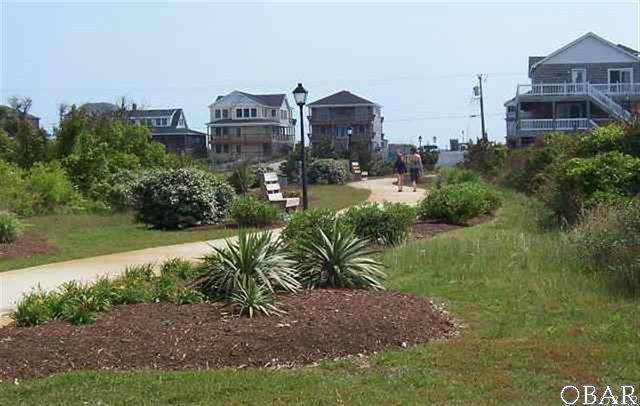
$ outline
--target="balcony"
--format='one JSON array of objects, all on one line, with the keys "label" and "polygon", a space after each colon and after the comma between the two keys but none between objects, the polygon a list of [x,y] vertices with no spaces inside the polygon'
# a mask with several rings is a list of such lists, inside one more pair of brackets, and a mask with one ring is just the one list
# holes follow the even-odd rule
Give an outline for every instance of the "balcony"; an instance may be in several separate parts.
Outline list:
[{"label": "balcony", "polygon": [[570,118],[566,119],[521,119],[519,129],[521,131],[555,131],[553,130],[564,131],[587,130],[597,127],[597,124],[588,118]]},{"label": "balcony", "polygon": [[536,84],[519,84],[517,88],[517,96],[578,96],[591,94],[594,90],[605,94],[610,97],[635,95],[640,96],[640,83],[621,83],[601,84],[579,83],[540,83]]}]

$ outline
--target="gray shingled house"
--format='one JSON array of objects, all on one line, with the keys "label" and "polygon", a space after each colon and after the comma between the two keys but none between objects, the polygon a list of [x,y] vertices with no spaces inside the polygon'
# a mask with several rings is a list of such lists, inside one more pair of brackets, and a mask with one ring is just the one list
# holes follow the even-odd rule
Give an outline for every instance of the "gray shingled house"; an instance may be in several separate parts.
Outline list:
[{"label": "gray shingled house", "polygon": [[308,105],[311,143],[312,146],[323,142],[330,142],[335,148],[344,150],[348,148],[349,140],[349,128],[352,134],[351,143],[368,143],[370,151],[383,157],[386,153],[387,142],[384,138],[383,127],[384,118],[381,113],[382,106],[344,90],[313,102]]},{"label": "gray shingled house", "polygon": [[599,126],[615,121],[629,121],[640,109],[640,61],[637,51],[623,45],[612,43],[592,33],[588,33],[546,56],[529,56],[529,75],[531,83],[518,85],[515,97],[506,102],[507,144],[511,146],[521,146],[533,143],[537,137],[552,131],[577,132],[591,130]]},{"label": "gray shingled house", "polygon": [[161,109],[138,109],[134,103],[132,109],[127,111],[126,113],[129,120],[145,125],[149,127],[154,141],[164,144],[168,152],[179,154],[187,154],[196,157],[206,157],[206,134],[195,130],[189,129],[187,123],[183,110],[181,108]]}]

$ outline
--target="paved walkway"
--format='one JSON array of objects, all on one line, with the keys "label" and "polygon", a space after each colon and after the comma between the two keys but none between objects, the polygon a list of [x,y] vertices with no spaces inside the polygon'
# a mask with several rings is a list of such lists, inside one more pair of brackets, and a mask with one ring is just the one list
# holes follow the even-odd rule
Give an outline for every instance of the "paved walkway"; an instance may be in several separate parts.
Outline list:
[{"label": "paved walkway", "polygon": [[[7,315],[22,295],[38,285],[46,290],[54,289],[65,282],[73,280],[85,282],[91,281],[101,276],[117,276],[128,266],[152,263],[160,263],[168,259],[177,257],[192,260],[196,260],[211,252],[211,245],[220,247],[225,244],[226,239],[214,240],[151,248],[43,265],[0,273],[0,325],[7,322]],[[389,178],[352,183],[351,186],[371,190],[370,201],[379,202],[386,201],[414,204],[424,195],[424,189],[419,189],[415,193],[408,189],[399,194]],[[274,235],[278,235],[281,230],[273,230]]]}]

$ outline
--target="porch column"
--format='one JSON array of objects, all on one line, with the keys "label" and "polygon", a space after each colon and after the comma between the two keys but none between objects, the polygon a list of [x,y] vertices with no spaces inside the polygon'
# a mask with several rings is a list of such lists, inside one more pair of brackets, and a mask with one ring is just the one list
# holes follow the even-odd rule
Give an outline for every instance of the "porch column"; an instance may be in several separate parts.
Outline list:
[{"label": "porch column", "polygon": [[586,102],[586,113],[587,119],[591,120],[591,110],[590,105],[591,107],[591,103],[588,99]]},{"label": "porch column", "polygon": [[553,130],[556,130],[556,100],[552,101],[552,120],[553,118],[552,126]]}]

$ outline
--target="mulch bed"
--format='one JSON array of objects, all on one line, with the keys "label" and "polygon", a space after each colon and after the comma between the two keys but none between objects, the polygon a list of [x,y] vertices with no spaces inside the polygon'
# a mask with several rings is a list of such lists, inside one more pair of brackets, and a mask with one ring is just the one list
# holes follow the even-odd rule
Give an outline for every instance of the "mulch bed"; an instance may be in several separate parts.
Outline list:
[{"label": "mulch bed", "polygon": [[287,367],[308,364],[321,360],[359,354],[371,354],[382,350],[397,349],[455,335],[456,328],[449,316],[427,299],[401,293],[342,290],[313,290],[301,294],[281,296],[282,306],[288,313],[282,316],[241,318],[230,315],[219,303],[195,305],[148,304],[119,306],[101,316],[94,325],[77,326],[56,321],[30,328],[0,327],[0,380],[39,377],[72,370],[105,370],[158,369],[162,370],[205,369],[228,367]]},{"label": "mulch bed", "polygon": [[46,254],[55,251],[57,248],[44,237],[35,233],[26,233],[13,243],[4,244],[0,244],[0,259],[23,258]]},{"label": "mulch bed", "polygon": [[429,221],[423,221],[412,225],[409,240],[429,239],[439,234],[462,228],[478,225],[491,221],[496,217],[492,214],[484,214],[470,220],[466,226],[456,225],[450,224],[435,220]]}]

